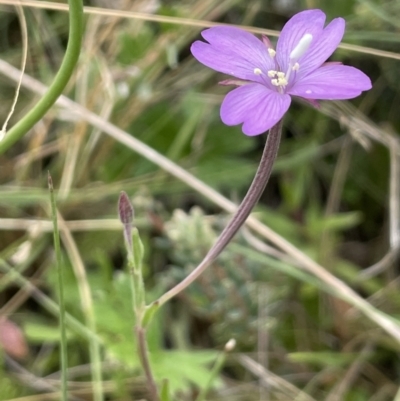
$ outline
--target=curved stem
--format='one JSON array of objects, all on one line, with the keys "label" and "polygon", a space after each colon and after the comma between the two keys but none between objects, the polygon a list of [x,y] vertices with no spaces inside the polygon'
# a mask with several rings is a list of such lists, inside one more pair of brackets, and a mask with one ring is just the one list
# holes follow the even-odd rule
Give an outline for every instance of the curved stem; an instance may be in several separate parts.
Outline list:
[{"label": "curved stem", "polygon": [[229,243],[233,237],[244,223],[261,196],[269,179],[278,150],[280,142],[282,127],[282,120],[271,128],[269,132],[262,157],[256,173],[251,185],[246,195],[241,203],[232,219],[224,229],[213,246],[199,265],[183,280],[170,290],[161,296],[158,300],[154,302],[160,306],[179,293],[183,290],[199,277],[212,262],[216,259]]},{"label": "curved stem", "polygon": [[12,127],[0,143],[0,153],[2,153],[12,146],[15,142],[21,138],[42,118],[55,102],[62,93],[70,78],[78,61],[81,47],[83,28],[83,5],[82,0],[69,0],[69,37],[66,52],[63,61],[57,74],[48,90],[31,111],[27,114],[17,123]]}]

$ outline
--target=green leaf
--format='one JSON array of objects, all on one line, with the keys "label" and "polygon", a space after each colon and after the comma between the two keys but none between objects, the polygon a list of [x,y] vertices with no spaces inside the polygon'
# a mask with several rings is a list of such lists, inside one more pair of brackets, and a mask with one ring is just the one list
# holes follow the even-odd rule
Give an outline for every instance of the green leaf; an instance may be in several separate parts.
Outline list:
[{"label": "green leaf", "polygon": [[[172,395],[178,391],[185,391],[191,383],[199,387],[207,385],[210,374],[210,364],[215,361],[217,353],[213,351],[163,351],[149,355],[154,375],[158,383],[167,377]],[[221,385],[220,381],[216,380],[216,385]]]}]

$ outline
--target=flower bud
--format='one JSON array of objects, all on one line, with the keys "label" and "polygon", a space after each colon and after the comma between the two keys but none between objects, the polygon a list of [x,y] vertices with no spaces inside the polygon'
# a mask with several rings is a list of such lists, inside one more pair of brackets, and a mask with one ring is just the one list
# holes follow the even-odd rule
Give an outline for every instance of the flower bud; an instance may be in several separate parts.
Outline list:
[{"label": "flower bud", "polygon": [[118,212],[120,220],[121,221],[123,225],[132,225],[134,212],[133,207],[131,203],[127,194],[123,191],[120,194],[118,205]]}]

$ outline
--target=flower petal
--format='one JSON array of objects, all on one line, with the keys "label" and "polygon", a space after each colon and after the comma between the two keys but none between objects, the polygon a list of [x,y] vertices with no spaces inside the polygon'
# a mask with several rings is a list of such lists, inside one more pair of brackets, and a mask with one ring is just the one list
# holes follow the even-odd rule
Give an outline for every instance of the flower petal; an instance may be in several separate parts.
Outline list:
[{"label": "flower petal", "polygon": [[343,38],[345,27],[345,21],[341,18],[336,18],[329,23],[320,35],[320,36],[314,39],[305,55],[298,60],[300,67],[297,75],[297,79],[303,77],[315,69],[321,66],[332,54],[338,46]]},{"label": "flower petal", "polygon": [[363,91],[371,89],[372,85],[370,79],[362,72],[356,68],[348,66],[338,65],[327,65],[321,67],[295,83],[293,87],[287,92],[291,95],[296,95],[308,99],[350,99],[358,96]]},{"label": "flower petal", "polygon": [[321,35],[325,21],[325,14],[320,10],[307,10],[294,15],[285,25],[282,30],[277,43],[276,54],[277,60],[282,72],[286,72],[288,66],[290,54],[298,44],[301,38],[307,33],[312,35],[314,40]]},{"label": "flower petal", "polygon": [[242,132],[249,136],[259,135],[265,132],[278,122],[286,112],[290,106],[291,100],[290,96],[286,94],[282,94],[270,90],[266,87],[257,83],[253,83],[237,88],[227,94],[221,106],[220,114],[223,122],[227,125],[237,125],[243,123]]},{"label": "flower petal", "polygon": [[198,41],[194,42],[191,47],[191,52],[196,59],[208,67],[220,72],[231,75],[238,78],[263,83],[263,77],[254,73],[256,67],[266,74],[268,70],[274,69],[275,64],[262,41],[248,32],[234,27],[217,26],[203,31],[202,35],[209,43]]}]

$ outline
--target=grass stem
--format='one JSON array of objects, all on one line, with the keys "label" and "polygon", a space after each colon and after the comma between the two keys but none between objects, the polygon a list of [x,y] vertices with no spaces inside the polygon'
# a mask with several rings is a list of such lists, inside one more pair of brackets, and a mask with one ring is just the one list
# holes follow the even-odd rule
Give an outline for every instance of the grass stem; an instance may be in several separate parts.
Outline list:
[{"label": "grass stem", "polygon": [[69,36],[68,43],[64,58],[57,74],[48,90],[37,103],[34,108],[27,113],[21,120],[12,127],[4,138],[0,143],[0,154],[3,153],[28,132],[47,112],[54,104],[62,93],[72,75],[79,58],[83,32],[83,4],[82,0],[69,0]]},{"label": "grass stem", "polygon": [[56,264],[59,289],[59,297],[60,309],[59,318],[61,338],[60,345],[61,369],[61,392],[63,401],[68,401],[68,363],[67,340],[66,332],[65,313],[64,285],[63,278],[62,259],[61,254],[60,239],[58,227],[57,210],[52,179],[50,173],[48,173],[48,185],[50,194],[53,229],[54,246],[56,258]]}]

